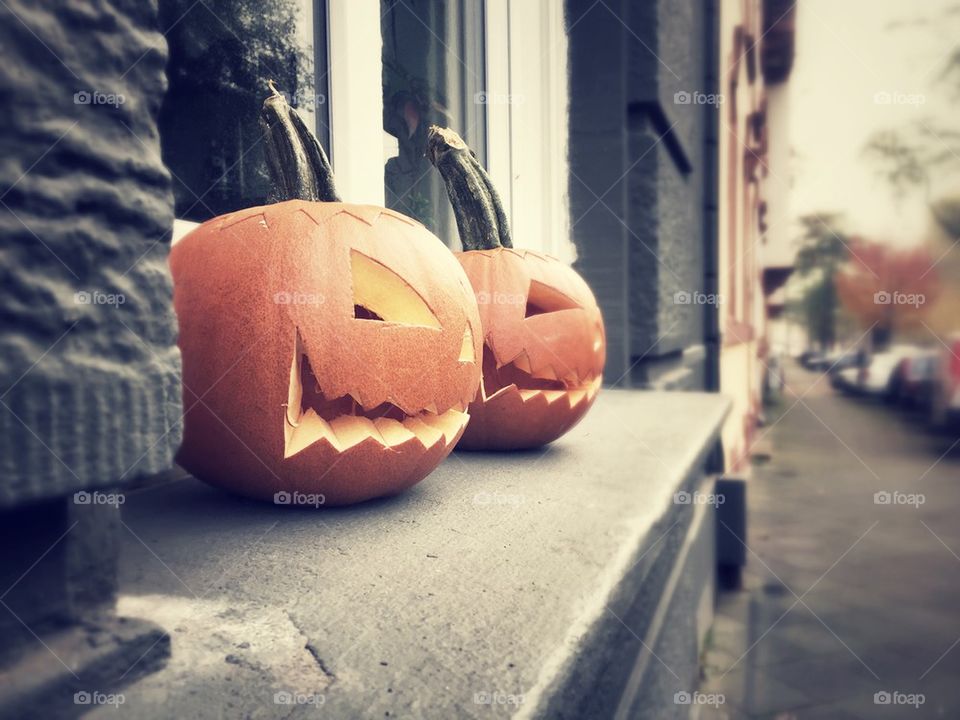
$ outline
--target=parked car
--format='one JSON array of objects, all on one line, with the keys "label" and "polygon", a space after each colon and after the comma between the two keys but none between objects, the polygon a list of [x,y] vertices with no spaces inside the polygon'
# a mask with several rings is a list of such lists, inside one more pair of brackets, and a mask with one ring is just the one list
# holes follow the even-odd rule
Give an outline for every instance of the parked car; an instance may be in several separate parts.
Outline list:
[{"label": "parked car", "polygon": [[857,350],[848,350],[828,355],[825,362],[831,386],[840,389],[844,388],[851,378],[857,378],[857,372],[842,373],[846,370],[857,371],[867,363],[869,357],[864,349]]},{"label": "parked car", "polygon": [[835,386],[845,390],[893,400],[897,396],[899,380],[896,372],[903,359],[923,354],[925,350],[916,346],[898,345],[873,354],[858,364],[850,365],[838,371]]},{"label": "parked car", "polygon": [[939,351],[939,358],[936,375],[931,392],[931,397],[928,417],[931,425],[938,429],[951,429],[960,426],[960,335],[945,339],[944,345]]},{"label": "parked car", "polygon": [[860,369],[859,367],[849,366],[838,370],[830,375],[831,386],[836,389],[848,392],[858,392]]},{"label": "parked car", "polygon": [[817,368],[824,358],[824,352],[817,350],[807,350],[800,355],[799,360],[800,364],[805,368],[809,370],[813,370]]},{"label": "parked car", "polygon": [[896,399],[898,403],[905,407],[919,409],[925,413],[929,413],[937,380],[940,359],[939,354],[936,350],[932,349],[913,356],[906,357],[901,360],[896,368],[894,381]]}]

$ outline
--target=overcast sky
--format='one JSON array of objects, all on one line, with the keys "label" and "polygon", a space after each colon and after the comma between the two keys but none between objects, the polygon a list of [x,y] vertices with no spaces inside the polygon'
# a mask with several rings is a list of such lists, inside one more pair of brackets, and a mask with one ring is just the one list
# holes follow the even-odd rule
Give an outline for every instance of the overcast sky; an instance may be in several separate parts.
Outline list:
[{"label": "overcast sky", "polygon": [[[896,205],[888,187],[862,153],[865,145],[875,130],[905,126],[920,118],[931,126],[958,125],[960,98],[955,97],[956,77],[952,83],[941,78],[945,61],[960,41],[960,14],[948,15],[948,9],[960,6],[959,0],[925,0],[913,3],[900,0],[798,0],[796,58],[790,81],[790,133],[793,155],[791,209],[793,217],[816,211],[842,211],[849,231],[900,245],[918,243],[929,221],[922,197],[913,196]],[[948,186],[960,189],[960,182],[940,179],[937,192]]]}]

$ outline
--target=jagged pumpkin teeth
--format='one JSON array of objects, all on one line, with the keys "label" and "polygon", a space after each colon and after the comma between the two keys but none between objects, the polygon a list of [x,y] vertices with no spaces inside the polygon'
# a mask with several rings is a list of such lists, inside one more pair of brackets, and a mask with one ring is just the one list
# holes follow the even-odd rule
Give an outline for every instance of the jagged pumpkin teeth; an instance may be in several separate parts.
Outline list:
[{"label": "jagged pumpkin teeth", "polygon": [[339,441],[341,450],[350,448],[375,436],[380,445],[384,444],[382,438],[371,420],[362,416],[349,415],[336,417],[328,423]]},{"label": "jagged pumpkin teeth", "polygon": [[575,390],[569,391],[568,396],[572,407],[578,406],[587,396],[587,390]]},{"label": "jagged pumpkin teeth", "polygon": [[591,399],[596,396],[600,389],[602,384],[602,378],[598,377],[591,384],[588,389],[588,397]]},{"label": "jagged pumpkin teeth", "polygon": [[341,453],[371,439],[385,447],[395,447],[416,438],[424,448],[429,449],[438,443],[449,444],[457,438],[467,421],[467,414],[452,410],[438,416],[428,416],[429,420],[418,418],[409,418],[404,423],[388,418],[369,419],[363,416],[340,416],[330,421],[324,420],[312,408],[304,412],[298,425],[290,428],[286,438],[285,457],[290,457],[321,441],[324,441]]},{"label": "jagged pumpkin teeth", "polygon": [[340,442],[330,425],[323,419],[318,416],[314,410],[310,409],[301,416],[298,424],[287,433],[284,451],[284,458],[289,457],[298,453],[321,440],[325,440],[335,448],[340,449]]},{"label": "jagged pumpkin teeth", "polygon": [[404,420],[403,424],[405,428],[412,432],[428,447],[432,446],[443,439],[444,435],[441,431],[425,423],[418,417],[411,417]]},{"label": "jagged pumpkin teeth", "polygon": [[568,391],[558,390],[545,390],[542,391],[548,402],[551,404],[562,398],[568,397]]},{"label": "jagged pumpkin teeth", "polygon": [[373,421],[385,443],[388,446],[393,446],[400,445],[416,437],[414,433],[404,427],[402,423],[394,419],[388,418],[378,418]]},{"label": "jagged pumpkin teeth", "polygon": [[505,212],[488,174],[461,138],[451,129],[432,127],[428,131],[427,156],[441,173],[456,216],[463,251],[457,255],[477,296],[484,341],[481,388],[469,409],[471,418],[459,446],[470,449],[506,449],[538,446],[555,440],[583,417],[599,390],[605,358],[605,344],[602,317],[593,294],[580,276],[570,267],[556,259],[535,252],[513,249]]},{"label": "jagged pumpkin teeth", "polygon": [[175,245],[170,255],[184,379],[185,435],[177,461],[197,477],[236,492],[267,500],[279,494],[322,494],[327,505],[345,504],[400,492],[427,476],[448,454],[467,425],[465,412],[479,385],[482,342],[480,317],[465,272],[443,243],[416,221],[384,208],[340,202],[326,155],[295,112],[276,91],[264,104],[261,119],[275,202],[207,221]]},{"label": "jagged pumpkin teeth", "polygon": [[533,373],[529,357],[524,353],[520,354],[512,362],[516,367],[525,372],[532,375]]},{"label": "jagged pumpkin teeth", "polygon": [[424,423],[442,432],[446,442],[451,442],[453,438],[458,435],[463,423],[464,418],[464,414],[452,411],[441,415],[421,415],[417,418]]},{"label": "jagged pumpkin teeth", "polygon": [[[518,392],[516,385],[508,385],[498,389],[493,394],[487,395],[482,387],[480,392],[484,402],[488,402],[502,395],[511,391],[515,393]],[[537,391],[530,390],[531,398]]]}]

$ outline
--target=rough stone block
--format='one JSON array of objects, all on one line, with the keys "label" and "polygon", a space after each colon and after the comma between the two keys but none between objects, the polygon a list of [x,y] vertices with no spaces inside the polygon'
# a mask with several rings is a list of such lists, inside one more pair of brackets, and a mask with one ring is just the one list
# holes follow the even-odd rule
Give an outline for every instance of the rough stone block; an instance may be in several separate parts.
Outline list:
[{"label": "rough stone block", "polygon": [[165,87],[166,42],[156,30],[155,3],[9,0],[0,7],[0,42],[7,61],[0,66],[0,105],[5,111],[0,143],[0,351],[0,506],[58,496],[83,488],[103,486],[168,467],[179,440],[179,357],[166,260],[173,217],[169,175],[161,160],[156,118]]}]

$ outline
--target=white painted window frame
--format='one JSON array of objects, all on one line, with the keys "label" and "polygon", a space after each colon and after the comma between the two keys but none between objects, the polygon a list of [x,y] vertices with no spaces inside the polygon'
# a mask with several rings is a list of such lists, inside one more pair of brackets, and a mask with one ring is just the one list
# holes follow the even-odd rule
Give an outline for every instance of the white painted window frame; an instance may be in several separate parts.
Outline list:
[{"label": "white painted window frame", "polygon": [[515,246],[545,252],[568,262],[575,260],[575,250],[571,240],[569,206],[567,41],[564,24],[563,4],[546,0],[486,0],[486,21],[488,166],[491,176],[501,195],[511,224]]},{"label": "white painted window frame", "polygon": [[382,39],[380,31],[381,16],[379,0],[327,0],[327,39],[329,50],[330,125],[333,169],[339,194],[345,201],[383,206],[385,197],[384,181],[382,87]]}]

